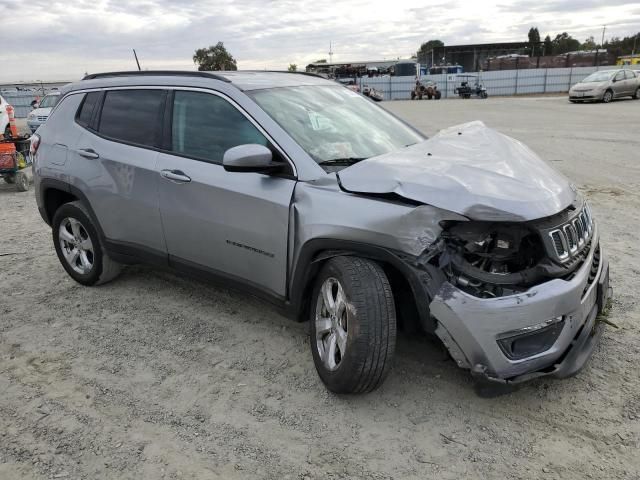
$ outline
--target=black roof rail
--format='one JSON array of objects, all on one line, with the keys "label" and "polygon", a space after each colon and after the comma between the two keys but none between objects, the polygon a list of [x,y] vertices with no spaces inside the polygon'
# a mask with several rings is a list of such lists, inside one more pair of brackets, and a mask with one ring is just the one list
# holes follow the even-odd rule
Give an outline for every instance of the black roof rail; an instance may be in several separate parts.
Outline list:
[{"label": "black roof rail", "polygon": [[169,70],[152,70],[150,71],[122,71],[98,73],[86,75],[82,80],[87,80],[103,78],[138,76],[185,76],[209,78],[226,82],[230,82],[230,80],[220,75],[207,71],[191,71]]},{"label": "black roof rail", "polygon": [[297,74],[309,76],[312,76],[324,79],[328,79],[327,78],[318,73],[302,71],[277,70],[251,70],[254,72],[280,73]]}]

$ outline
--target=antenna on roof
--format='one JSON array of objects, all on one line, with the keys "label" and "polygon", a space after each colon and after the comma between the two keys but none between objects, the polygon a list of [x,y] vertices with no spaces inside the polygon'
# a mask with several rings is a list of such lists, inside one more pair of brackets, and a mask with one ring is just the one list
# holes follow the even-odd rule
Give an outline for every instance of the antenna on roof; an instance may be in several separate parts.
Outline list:
[{"label": "antenna on roof", "polygon": [[135,49],[132,49],[136,62],[138,70],[139,71],[141,71],[141,68],[138,59]]},{"label": "antenna on roof", "polygon": [[332,63],[332,57],[334,53],[332,49],[332,43],[330,40],[330,46],[328,54],[330,58],[330,62],[328,63]]}]

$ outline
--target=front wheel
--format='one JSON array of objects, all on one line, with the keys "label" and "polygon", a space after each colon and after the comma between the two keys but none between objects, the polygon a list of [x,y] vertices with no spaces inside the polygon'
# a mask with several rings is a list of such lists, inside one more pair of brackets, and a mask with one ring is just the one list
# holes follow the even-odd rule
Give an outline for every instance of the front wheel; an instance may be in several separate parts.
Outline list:
[{"label": "front wheel", "polygon": [[396,315],[393,297],[387,277],[379,264],[362,258],[345,256],[329,259],[317,277],[312,297],[311,318],[311,348],[316,370],[328,389],[336,393],[357,393],[370,392],[381,385],[389,371],[395,350],[396,334]]},{"label": "front wheel", "polygon": [[604,93],[603,98],[603,100],[601,100],[605,103],[609,103],[611,102],[613,98],[613,94],[612,91],[608,90]]},{"label": "front wheel", "polygon": [[14,184],[15,182],[15,174],[7,174],[3,177],[6,184]]},{"label": "front wheel", "polygon": [[104,249],[101,240],[86,208],[81,202],[76,201],[62,205],[55,213],[52,224],[52,231],[55,250],[62,265],[68,274],[79,283],[86,286],[103,284],[113,279],[119,274],[121,266],[110,258]]},{"label": "front wheel", "polygon": [[636,90],[634,95],[633,96],[634,99],[640,99],[640,88],[639,86]]}]

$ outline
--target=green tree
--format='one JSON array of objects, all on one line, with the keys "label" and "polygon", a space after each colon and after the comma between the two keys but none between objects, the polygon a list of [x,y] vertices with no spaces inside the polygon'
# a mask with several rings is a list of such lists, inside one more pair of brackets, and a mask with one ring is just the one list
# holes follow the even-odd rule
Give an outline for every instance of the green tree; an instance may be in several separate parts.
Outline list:
[{"label": "green tree", "polygon": [[590,38],[585,39],[585,40],[582,45],[582,49],[589,51],[594,50],[598,47],[595,41],[593,36],[588,37]]},{"label": "green tree", "polygon": [[581,46],[580,42],[572,37],[566,32],[561,33],[563,34],[559,34],[553,39],[552,44],[553,54],[556,55],[579,50]]},{"label": "green tree", "polygon": [[540,34],[537,27],[531,27],[528,33],[529,51],[531,57],[535,56],[540,53],[538,52],[540,41]]},{"label": "green tree", "polygon": [[312,63],[327,63],[327,60],[325,59],[320,59],[318,60],[317,60],[314,62]]},{"label": "green tree", "polygon": [[207,48],[201,48],[196,50],[193,59],[194,63],[198,65],[198,71],[205,71],[237,70],[237,64],[235,58],[225,49],[223,42],[218,42],[215,46],[211,46]]},{"label": "green tree", "polygon": [[289,63],[288,70],[290,72],[296,72],[297,70],[297,64],[292,64],[294,63],[290,64]]},{"label": "green tree", "polygon": [[547,35],[544,40],[543,47],[543,55],[548,56],[553,54],[553,46],[552,41],[549,35]]},{"label": "green tree", "polygon": [[441,40],[435,39],[427,41],[421,44],[417,52],[417,58],[419,63],[427,64],[431,63],[432,58],[434,58],[431,52],[435,49],[444,47],[444,44]]}]

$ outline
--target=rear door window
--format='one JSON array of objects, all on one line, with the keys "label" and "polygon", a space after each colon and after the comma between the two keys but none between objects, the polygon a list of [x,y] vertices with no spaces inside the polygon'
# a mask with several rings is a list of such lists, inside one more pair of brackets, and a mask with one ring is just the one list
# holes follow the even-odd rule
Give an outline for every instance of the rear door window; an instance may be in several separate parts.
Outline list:
[{"label": "rear door window", "polygon": [[630,70],[626,70],[625,72],[627,80],[628,79],[635,79],[636,77],[635,73],[634,72]]},{"label": "rear door window", "polygon": [[162,114],[166,92],[158,89],[149,90],[141,89],[134,90],[117,90],[107,91],[102,108],[98,131],[102,135],[122,142],[154,147],[158,145],[161,128]]},{"label": "rear door window", "polygon": [[203,92],[185,91],[175,91],[172,121],[172,135],[171,150],[176,153],[214,163],[221,163],[226,150],[239,145],[248,144],[257,144],[268,146],[268,142],[266,138],[240,111],[226,100],[216,95]]}]

